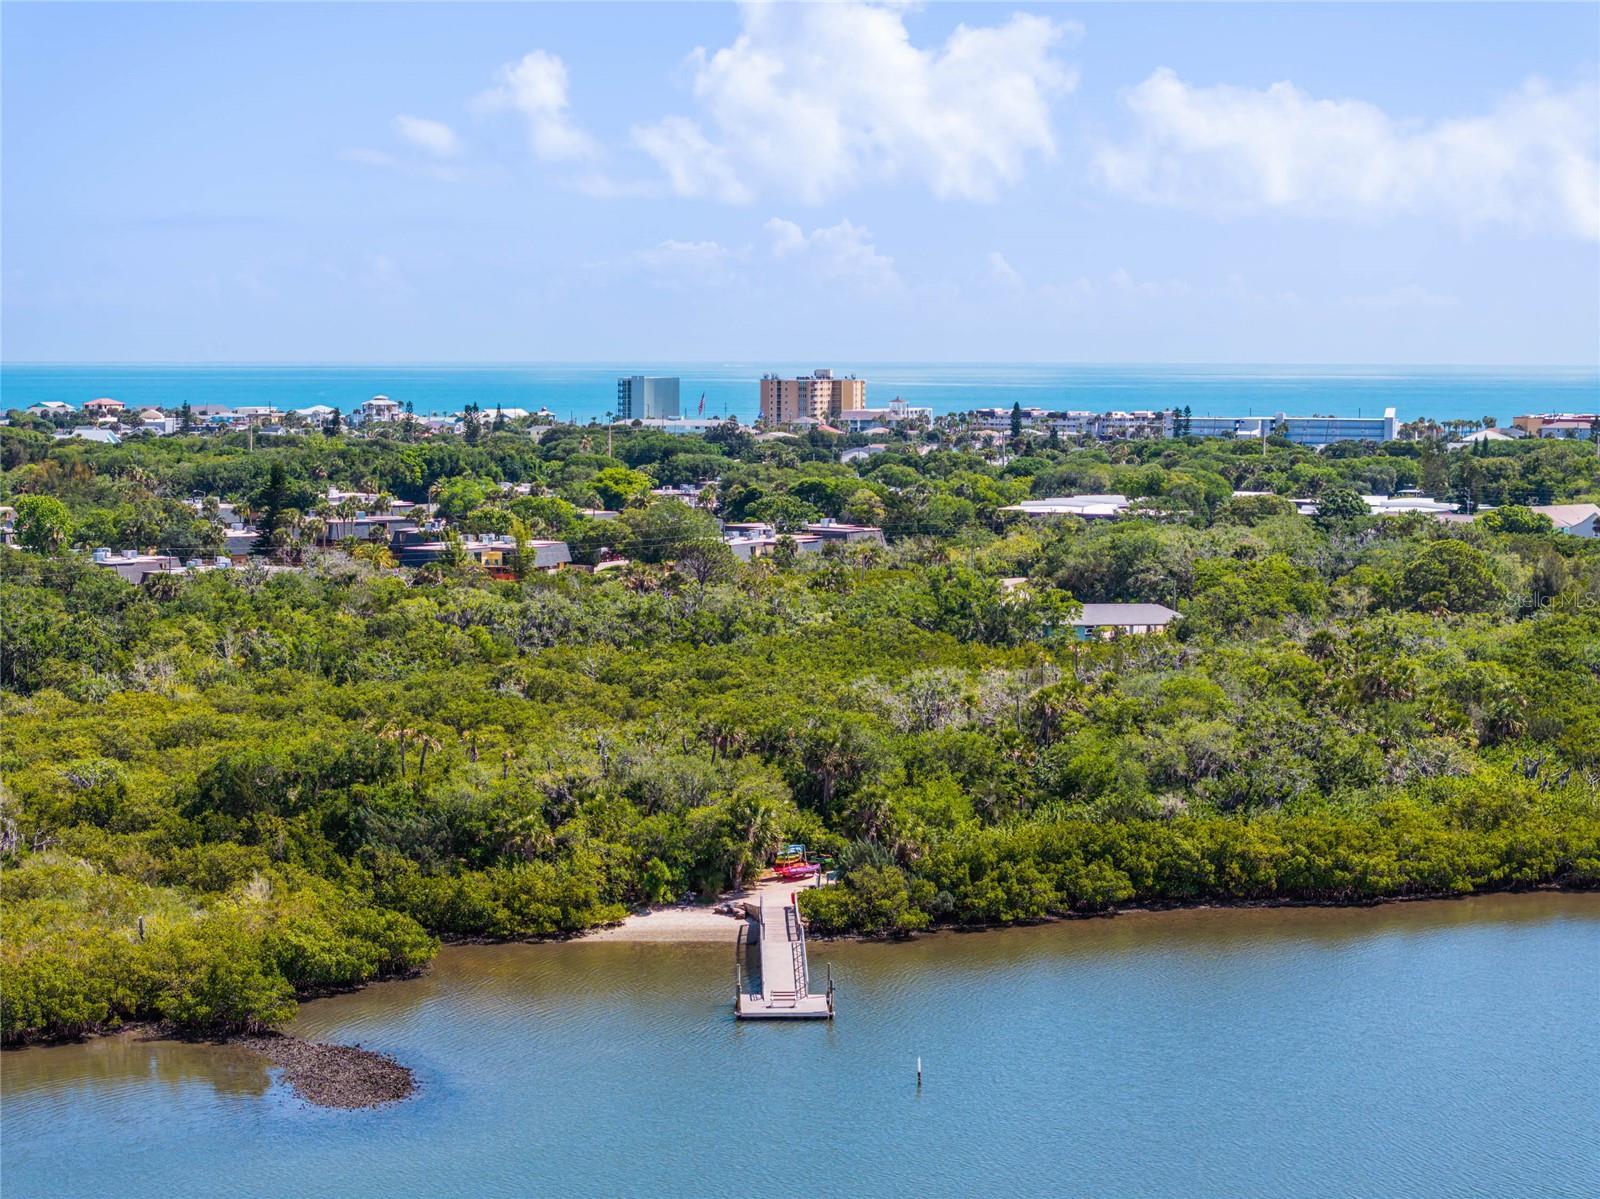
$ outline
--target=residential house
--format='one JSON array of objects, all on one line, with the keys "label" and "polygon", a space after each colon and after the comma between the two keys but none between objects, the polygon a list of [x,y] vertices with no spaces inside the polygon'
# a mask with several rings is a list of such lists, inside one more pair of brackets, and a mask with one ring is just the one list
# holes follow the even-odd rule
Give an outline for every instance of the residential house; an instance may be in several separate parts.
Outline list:
[{"label": "residential house", "polygon": [[1149,603],[1089,603],[1081,605],[1081,612],[1071,622],[1075,635],[1081,639],[1106,638],[1122,635],[1138,635],[1163,632],[1180,614],[1164,605]]},{"label": "residential house", "polygon": [[736,522],[724,525],[724,540],[737,560],[748,563],[773,552],[782,538],[787,537],[794,545],[797,552],[803,554],[819,552],[825,543],[823,538],[813,533],[779,534],[772,526],[758,522]]},{"label": "residential house", "polygon": [[82,440],[101,444],[114,445],[120,444],[121,439],[113,430],[89,426],[77,426],[67,432],[58,432],[53,435],[53,440]]},{"label": "residential house", "polygon": [[361,404],[352,414],[352,423],[360,425],[379,423],[390,423],[400,420],[404,414],[402,405],[386,396],[378,395]]},{"label": "residential house", "polygon": [[1527,435],[1521,430],[1514,426],[1510,431],[1496,427],[1479,429],[1457,440],[1449,442],[1447,448],[1453,450],[1469,448],[1480,443],[1492,443],[1516,441]]},{"label": "residential house", "polygon": [[[652,496],[659,498],[676,499],[693,507],[705,507],[710,508],[715,506],[715,495],[718,483],[715,479],[693,483],[688,483],[651,489]],[[712,498],[709,504],[702,503],[701,495],[708,489],[712,492]]]},{"label": "residential house", "polygon": [[1414,491],[1404,491],[1391,496],[1366,495],[1362,497],[1373,516],[1399,515],[1409,512],[1420,512],[1430,514],[1448,513],[1456,509],[1456,504],[1436,500]]},{"label": "residential house", "polygon": [[420,530],[421,525],[416,517],[403,513],[362,513],[349,518],[334,516],[326,518],[322,541],[330,546],[351,537],[361,541],[374,540],[392,543]]},{"label": "residential house", "polygon": [[162,554],[142,554],[132,550],[114,552],[108,548],[103,547],[93,550],[93,560],[95,564],[111,570],[130,583],[140,584],[148,574],[169,571],[181,567],[181,560],[174,555]]},{"label": "residential house", "polygon": [[642,418],[626,421],[616,420],[617,425],[625,424],[631,427],[636,426],[650,430],[682,435],[704,435],[728,425],[737,425],[736,421],[718,416],[701,416],[681,417],[671,418]]},{"label": "residential house", "polygon": [[1571,535],[1590,539],[1600,536],[1600,528],[1596,525],[1600,516],[1600,505],[1591,503],[1532,506],[1532,511],[1546,516],[1552,520],[1557,531]]},{"label": "residential house", "polygon": [[805,534],[821,538],[825,542],[850,543],[863,543],[868,542],[884,544],[884,537],[880,527],[857,525],[826,518],[819,522],[807,524],[804,528]]},{"label": "residential house", "polygon": [[1088,520],[1111,519],[1124,515],[1128,510],[1130,501],[1125,495],[1107,493],[1025,500],[1018,504],[1005,506],[1000,511],[1021,513],[1035,519],[1065,516],[1074,516]]},{"label": "residential house", "polygon": [[103,417],[119,418],[125,407],[121,401],[110,398],[98,398],[87,402],[82,406],[85,414],[96,418]]},{"label": "residential house", "polygon": [[842,409],[833,416],[832,423],[847,432],[860,433],[879,426],[892,426],[904,423],[913,424],[930,424],[933,416],[932,408],[908,406],[904,400],[896,397],[887,408],[877,409],[863,407]]},{"label": "residential house", "polygon": [[255,544],[259,537],[259,531],[253,528],[241,526],[225,530],[223,535],[226,554],[235,565],[242,565],[247,563],[254,552]]},{"label": "residential house", "polygon": [[874,455],[884,452],[888,448],[886,444],[876,443],[863,446],[852,447],[843,450],[840,457],[841,463],[847,464],[858,461],[864,460]]},{"label": "residential house", "polygon": [[1532,436],[1546,438],[1594,439],[1600,426],[1600,413],[1548,413],[1518,415],[1513,420],[1513,426]]},{"label": "residential house", "polygon": [[[477,564],[496,577],[508,577],[512,574],[516,549],[515,539],[506,534],[482,534],[462,537],[462,548]],[[403,535],[395,548],[397,561],[401,566],[420,567],[439,560],[447,550],[448,542],[443,539],[433,539],[433,531],[420,530]],[[531,540],[525,543],[525,548],[530,557],[529,569],[544,572],[556,571],[571,562],[569,547],[564,541]]]}]

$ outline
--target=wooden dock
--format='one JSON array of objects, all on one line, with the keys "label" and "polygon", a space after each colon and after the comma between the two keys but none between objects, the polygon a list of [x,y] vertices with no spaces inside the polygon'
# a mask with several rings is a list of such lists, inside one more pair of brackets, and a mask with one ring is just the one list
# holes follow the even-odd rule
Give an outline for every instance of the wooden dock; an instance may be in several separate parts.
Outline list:
[{"label": "wooden dock", "polygon": [[[833,989],[830,975],[824,991],[814,992],[810,980],[804,924],[797,910],[796,895],[792,892],[787,903],[769,906],[763,894],[748,926],[741,931],[736,959],[736,1016],[740,1019],[831,1019],[833,1015]],[[745,955],[753,943],[758,950],[759,981],[750,978],[744,968]]]}]

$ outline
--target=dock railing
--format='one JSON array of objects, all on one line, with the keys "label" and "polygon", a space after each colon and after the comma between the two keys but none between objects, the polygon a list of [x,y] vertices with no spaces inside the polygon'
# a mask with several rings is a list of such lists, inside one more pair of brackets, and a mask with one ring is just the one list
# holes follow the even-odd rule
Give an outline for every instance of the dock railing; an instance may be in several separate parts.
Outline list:
[{"label": "dock railing", "polygon": [[786,910],[786,920],[792,918],[794,933],[791,942],[797,993],[802,998],[809,995],[808,966],[804,924],[798,912],[798,892],[793,895],[793,906]]}]

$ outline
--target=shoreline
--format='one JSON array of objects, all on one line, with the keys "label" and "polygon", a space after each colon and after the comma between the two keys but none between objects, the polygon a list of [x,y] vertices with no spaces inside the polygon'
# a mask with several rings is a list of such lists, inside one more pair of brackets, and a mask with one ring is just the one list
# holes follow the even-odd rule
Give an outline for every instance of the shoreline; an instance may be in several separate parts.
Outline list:
[{"label": "shoreline", "polygon": [[1119,905],[1100,911],[1053,914],[1035,919],[980,924],[938,923],[906,932],[828,934],[807,932],[808,940],[820,942],[902,942],[939,934],[970,934],[1128,916],[1154,916],[1209,911],[1228,911],[1304,909],[1346,910],[1384,907],[1407,903],[1463,901],[1493,896],[1554,893],[1589,894],[1600,892],[1600,888],[1566,883],[1547,883],[1459,892],[1435,892],[1338,900],[1269,899],[1148,902]]},{"label": "shoreline", "polygon": [[[982,924],[934,923],[923,929],[897,933],[819,933],[808,928],[807,939],[816,942],[895,942],[948,933],[977,933],[1087,920],[1213,910],[1338,909],[1376,908],[1395,904],[1463,900],[1492,895],[1552,893],[1592,893],[1600,889],[1562,882],[1456,892],[1429,892],[1368,898],[1315,900],[1287,898],[1153,902],[1133,902],[1098,911],[1053,914],[1037,919]],[[617,924],[598,926],[559,940],[647,943],[710,943],[735,940],[742,918],[721,913],[717,910],[741,902],[755,902],[756,896],[765,893],[770,904],[778,894],[786,904],[788,894],[813,885],[764,880],[747,891],[723,895],[715,905],[665,905],[633,913]],[[498,943],[487,940],[468,943]]]},{"label": "shoreline", "polygon": [[[210,1037],[181,1035],[157,1022],[135,1022],[65,1037],[9,1042],[0,1047],[0,1053],[73,1044],[121,1036],[137,1036],[143,1039],[242,1047],[261,1054],[285,1070],[284,1079],[304,1101],[320,1106],[373,1107],[407,1098],[415,1092],[414,1076],[408,1067],[381,1053],[359,1047],[316,1042],[275,1030]],[[807,933],[814,942],[906,943],[939,935],[964,935],[1127,916],[1155,916],[1210,911],[1379,908],[1399,904],[1471,900],[1504,895],[1600,894],[1600,888],[1559,882],[1452,893],[1427,893],[1356,900],[1308,900],[1282,899],[1128,904],[1103,911],[1053,915],[1035,920],[973,925],[948,923],[904,933]],[[562,937],[530,939],[467,938],[443,942],[447,946],[461,945],[554,944],[604,941],[645,945],[735,943],[744,918],[717,910],[752,898],[759,893],[791,892],[805,887],[771,880],[733,898],[724,897],[713,905],[667,905],[631,914],[621,922]],[[306,1071],[356,1069],[357,1058],[369,1065],[379,1061],[406,1076],[405,1091],[358,1103],[323,1103],[302,1090],[297,1078],[312,1078]],[[406,982],[427,974],[423,970],[346,986],[322,988],[298,995],[300,1002],[352,993],[377,985]],[[297,1059],[295,1067],[274,1057],[273,1053]],[[398,1089],[397,1080],[383,1086]]]}]

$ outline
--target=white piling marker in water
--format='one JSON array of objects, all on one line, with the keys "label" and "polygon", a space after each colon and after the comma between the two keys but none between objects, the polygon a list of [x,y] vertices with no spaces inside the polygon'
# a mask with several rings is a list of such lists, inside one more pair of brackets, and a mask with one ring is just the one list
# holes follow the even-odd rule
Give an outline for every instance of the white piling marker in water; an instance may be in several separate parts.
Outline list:
[{"label": "white piling marker in water", "polygon": [[922,1085],[922,1062],[920,1056],[917,1059],[916,1067],[917,1079],[917,1087],[920,1089]]}]

